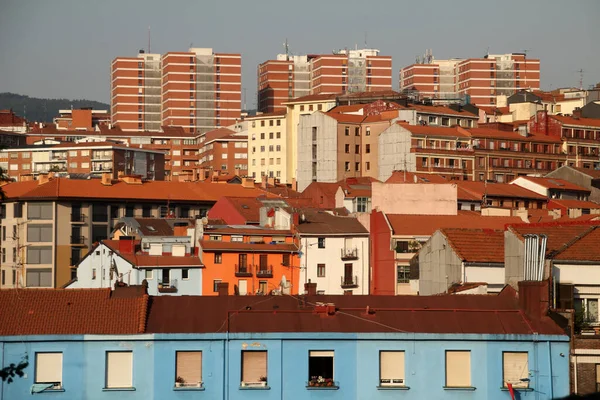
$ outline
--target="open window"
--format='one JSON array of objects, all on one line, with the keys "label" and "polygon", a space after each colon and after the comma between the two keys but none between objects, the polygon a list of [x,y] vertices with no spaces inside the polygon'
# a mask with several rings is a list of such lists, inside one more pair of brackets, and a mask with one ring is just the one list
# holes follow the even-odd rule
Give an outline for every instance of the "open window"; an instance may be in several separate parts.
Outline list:
[{"label": "open window", "polygon": [[267,380],[267,351],[242,351],[242,368],[241,375],[242,377],[241,386],[266,386]]},{"label": "open window", "polygon": [[334,351],[309,351],[309,372],[308,376],[309,382],[308,386],[336,386],[334,382]]},{"label": "open window", "polygon": [[57,390],[62,389],[63,354],[59,352],[47,353],[36,353],[35,358],[35,384],[41,386],[40,389],[45,390]]},{"label": "open window", "polygon": [[202,387],[202,351],[176,351],[176,366],[175,387]]},{"label": "open window", "polygon": [[380,351],[380,386],[388,386],[392,387],[397,386],[405,386],[405,353],[402,351]]}]

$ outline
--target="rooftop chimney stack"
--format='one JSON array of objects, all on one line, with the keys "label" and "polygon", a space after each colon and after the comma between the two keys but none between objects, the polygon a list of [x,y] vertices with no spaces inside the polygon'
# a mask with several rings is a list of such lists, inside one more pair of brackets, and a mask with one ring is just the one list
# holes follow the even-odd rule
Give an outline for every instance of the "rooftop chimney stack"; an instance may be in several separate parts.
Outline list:
[{"label": "rooftop chimney stack", "polygon": [[102,185],[108,186],[112,185],[112,174],[109,172],[103,172],[101,177],[101,181]]},{"label": "rooftop chimney stack", "polygon": [[312,283],[309,279],[309,282],[304,284],[305,292],[306,295],[309,296],[313,296],[317,295],[317,283]]}]

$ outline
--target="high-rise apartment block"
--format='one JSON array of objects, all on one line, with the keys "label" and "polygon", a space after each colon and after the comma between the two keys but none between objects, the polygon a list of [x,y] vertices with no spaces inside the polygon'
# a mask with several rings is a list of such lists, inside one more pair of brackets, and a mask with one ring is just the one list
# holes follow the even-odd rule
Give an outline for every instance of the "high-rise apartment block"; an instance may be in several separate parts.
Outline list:
[{"label": "high-rise apartment block", "polygon": [[470,103],[481,106],[495,106],[495,96],[502,95],[509,96],[522,89],[540,90],[540,59],[528,59],[524,53],[517,53],[497,55],[489,54],[482,58],[435,60],[431,53],[427,53],[423,59],[418,59],[416,63],[401,69],[399,78],[401,91],[414,92],[422,99],[426,98],[443,100],[464,99],[469,99]]},{"label": "high-rise apartment block", "polygon": [[259,111],[270,112],[285,110],[283,103],[295,98],[310,94],[331,93],[346,93],[391,90],[392,86],[392,56],[379,56],[379,50],[373,49],[359,49],[355,50],[340,50],[328,55],[289,56],[284,54],[277,56],[277,60],[270,60],[258,65],[258,103]]},{"label": "high-rise apartment block", "polygon": [[234,124],[241,114],[241,54],[231,54],[215,53],[209,48],[192,48],[187,52],[170,52],[163,55],[140,52],[137,58],[116,58],[112,64],[112,83],[111,112],[113,124],[120,126],[124,130],[138,130],[159,131],[161,126],[182,126],[186,132],[202,133],[223,126]]}]

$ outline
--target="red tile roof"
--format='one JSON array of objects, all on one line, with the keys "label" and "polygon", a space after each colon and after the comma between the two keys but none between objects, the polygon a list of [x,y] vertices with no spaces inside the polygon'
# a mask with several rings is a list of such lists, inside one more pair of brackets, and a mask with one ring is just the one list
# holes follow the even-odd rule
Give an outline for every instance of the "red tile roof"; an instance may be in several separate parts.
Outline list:
[{"label": "red tile roof", "polygon": [[479,199],[483,198],[484,194],[493,197],[518,198],[540,200],[547,200],[547,197],[534,192],[517,185],[504,183],[481,182],[477,181],[452,181],[461,189],[458,193],[460,201],[463,199],[459,196],[462,194],[469,193],[475,196]]},{"label": "red tile roof", "polygon": [[568,199],[553,199],[549,201],[548,206],[549,209],[553,209],[557,208],[564,209],[600,209],[600,204],[591,201],[587,201]]},{"label": "red tile roof", "polygon": [[[508,286],[498,295],[482,295],[396,296],[305,296],[301,299],[289,296],[271,296],[258,300],[250,296],[161,296],[152,298],[147,326],[147,333],[194,333],[231,332],[353,332],[359,333],[380,332],[396,333],[401,332],[464,334],[530,334],[537,333],[565,336],[564,331],[547,316],[529,318],[519,307],[515,291]],[[327,317],[314,311],[316,302],[335,304],[336,314]]]},{"label": "red tile roof", "polygon": [[535,133],[530,133],[526,136],[521,135],[518,131],[510,131],[486,128],[469,128],[468,130],[473,138],[482,138],[503,139],[530,142],[543,142],[560,144],[562,141],[560,137]]},{"label": "red tile roof", "polygon": [[202,251],[209,252],[229,252],[227,251],[236,252],[261,252],[265,253],[276,252],[280,253],[297,252],[298,250],[297,246],[293,244],[287,244],[254,243],[234,242],[228,242],[208,240],[200,240],[200,246]]},{"label": "red tile roof", "polygon": [[299,211],[304,217],[304,222],[301,217],[298,227],[296,227],[300,234],[309,235],[321,235],[325,236],[332,235],[354,235],[367,236],[368,232],[364,226],[357,219],[353,217],[332,215],[331,213],[323,210],[312,209],[304,209]]},{"label": "red tile roof", "polygon": [[96,334],[113,335],[125,335],[143,333],[145,329],[148,300],[148,295],[137,297],[118,297],[118,288],[113,292],[107,287],[106,289],[10,289],[0,290],[0,303],[2,311],[0,315],[0,336],[19,335],[68,335]]},{"label": "red tile roof", "polygon": [[470,138],[469,132],[461,128],[453,127],[438,127],[430,126],[414,125],[410,125],[405,122],[398,122],[401,126],[409,131],[414,134],[419,135],[425,135],[433,137],[439,136],[443,137],[462,138]]},{"label": "red tile roof", "polygon": [[385,183],[451,183],[447,179],[439,175],[435,174],[418,173],[414,172],[402,171],[393,171],[391,176],[387,179]]},{"label": "red tile roof", "polygon": [[416,215],[394,214],[386,214],[393,231],[393,235],[420,236],[431,236],[436,230],[444,228],[488,229],[502,229],[509,224],[518,224],[523,222],[521,218],[516,217],[478,216],[456,215]]},{"label": "red tile roof", "polygon": [[[102,240],[101,242],[118,254],[124,259],[130,263],[135,267],[139,268],[150,267],[158,268],[163,267],[179,267],[200,268],[204,267],[199,257],[193,256],[180,256],[164,255],[156,256],[137,251],[134,253],[125,253],[119,251],[119,240]],[[139,248],[140,241],[135,241],[136,248]]]},{"label": "red tile roof", "polygon": [[116,200],[165,201],[201,201],[214,202],[224,196],[240,196],[255,197],[265,193],[260,190],[253,188],[245,188],[240,185],[203,182],[146,181],[141,184],[129,184],[122,181],[113,181],[112,185],[104,186],[100,179],[78,180],[63,178],[53,178],[49,182],[39,185],[38,181],[9,183],[3,187],[8,197],[26,199],[87,198],[109,200]]},{"label": "red tile roof", "polygon": [[445,235],[450,245],[458,257],[464,262],[487,263],[504,263],[504,232],[501,230],[496,230],[449,228],[441,229],[441,233]]},{"label": "red tile roof", "polygon": [[577,191],[590,193],[590,190],[586,188],[572,183],[566,180],[557,178],[543,177],[522,176],[516,179],[521,178],[537,184],[547,189],[552,189],[564,191]]},{"label": "red tile roof", "polygon": [[564,116],[552,115],[551,118],[558,120],[561,124],[569,126],[582,126],[589,127],[600,128],[600,119],[592,118],[585,118],[568,116]]},{"label": "red tile roof", "polygon": [[591,261],[600,262],[600,247],[598,246],[600,243],[600,226],[594,226],[593,229],[586,234],[581,238],[570,245],[566,244],[562,250],[557,254],[553,256],[553,259],[564,261]]}]

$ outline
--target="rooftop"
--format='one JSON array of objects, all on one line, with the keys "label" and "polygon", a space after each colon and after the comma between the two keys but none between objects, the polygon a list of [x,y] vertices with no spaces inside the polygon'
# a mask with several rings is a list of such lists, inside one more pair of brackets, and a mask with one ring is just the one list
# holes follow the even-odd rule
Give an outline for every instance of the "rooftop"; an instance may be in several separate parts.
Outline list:
[{"label": "rooftop", "polygon": [[525,176],[521,176],[516,179],[523,179],[537,184],[547,189],[551,189],[565,191],[576,191],[590,193],[590,190],[581,186],[572,183],[566,180],[557,178],[539,177]]},{"label": "rooftop", "polygon": [[[469,200],[468,194],[473,195],[478,199],[483,199],[484,196],[511,198],[517,198],[537,200],[542,200],[546,201],[547,197],[534,192],[517,185],[502,183],[489,182],[471,181],[453,181],[459,189],[458,192],[459,200]],[[465,199],[461,198],[461,195],[468,195]]]},{"label": "rooftop", "polygon": [[127,261],[133,266],[139,268],[143,268],[147,267],[154,268],[191,267],[196,267],[201,268],[203,265],[199,257],[190,255],[182,256],[174,256],[169,254],[155,255],[150,255],[149,253],[139,251],[140,241],[136,240],[134,244],[135,250],[133,253],[121,252],[119,250],[120,245],[119,240],[103,240],[100,242],[108,247]]},{"label": "rooftop", "polygon": [[504,263],[504,232],[500,230],[450,228],[446,228],[440,230],[446,237],[450,245],[458,256],[463,262],[486,263]]},{"label": "rooftop", "polygon": [[414,172],[402,171],[393,171],[391,176],[387,179],[385,183],[452,183],[445,178],[439,175],[435,174],[418,173]]},{"label": "rooftop", "polygon": [[513,224],[519,224],[523,222],[521,218],[517,217],[507,217],[489,216],[467,215],[462,214],[456,215],[416,215],[394,214],[388,214],[386,215],[391,226],[393,235],[416,236],[429,236],[439,229],[448,228],[483,229],[504,229],[506,225]]},{"label": "rooftop", "polygon": [[303,209],[298,212],[301,213],[300,222],[296,228],[300,234],[309,235],[345,235],[352,234],[368,236],[368,231],[357,219],[353,217],[332,215],[330,212],[316,209]]},{"label": "rooftop", "polygon": [[[593,118],[589,118],[566,116],[552,115],[551,118],[558,120],[561,124],[569,126],[584,126],[589,127],[600,128],[600,119]],[[534,118],[536,117],[531,117]]]}]

